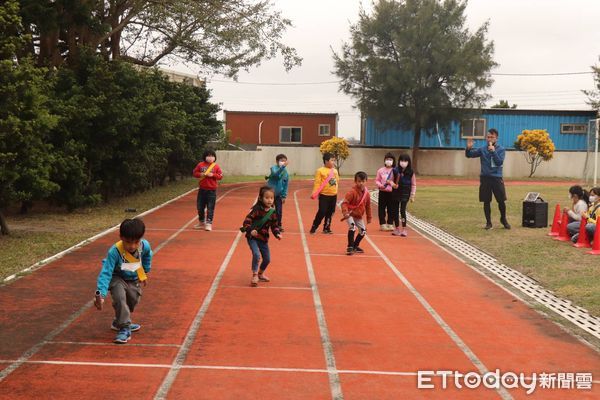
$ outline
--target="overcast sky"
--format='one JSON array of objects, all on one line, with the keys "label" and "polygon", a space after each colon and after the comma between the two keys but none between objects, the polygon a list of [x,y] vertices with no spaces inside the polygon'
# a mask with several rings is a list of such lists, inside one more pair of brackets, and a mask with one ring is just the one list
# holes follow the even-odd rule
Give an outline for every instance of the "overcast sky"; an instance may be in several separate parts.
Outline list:
[{"label": "overcast sky", "polygon": [[[357,21],[360,4],[370,11],[371,0],[275,0],[275,6],[295,24],[286,34],[285,43],[296,48],[303,61],[302,65],[286,73],[280,60],[273,60],[239,75],[238,84],[220,76],[210,77],[206,85],[212,92],[214,102],[219,102],[225,110],[260,111],[339,112],[339,136],[359,138],[359,112],[353,108],[353,99],[339,92],[337,84],[302,84],[317,82],[330,82],[338,79],[333,73],[332,49],[339,51],[343,42],[349,41],[349,26]],[[473,31],[489,20],[488,38],[495,43],[494,59],[500,65],[492,72],[501,73],[553,73],[590,71],[590,66],[599,64],[600,48],[600,0],[469,0],[466,11],[468,28]],[[489,92],[494,97],[488,106],[503,98],[523,109],[589,109],[581,90],[595,88],[592,75],[576,75],[534,77],[494,76],[494,83]]]}]

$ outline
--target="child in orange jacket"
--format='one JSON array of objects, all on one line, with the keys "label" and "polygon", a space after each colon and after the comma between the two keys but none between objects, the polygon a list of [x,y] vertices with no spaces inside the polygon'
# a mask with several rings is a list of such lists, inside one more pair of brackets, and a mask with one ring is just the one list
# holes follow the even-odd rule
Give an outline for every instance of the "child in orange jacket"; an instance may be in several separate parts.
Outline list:
[{"label": "child in orange jacket", "polygon": [[355,186],[347,193],[341,205],[343,216],[342,221],[346,220],[349,226],[348,235],[348,243],[346,251],[347,256],[356,253],[364,253],[364,250],[358,246],[366,234],[366,225],[363,218],[366,212],[367,225],[371,222],[372,217],[371,212],[371,204],[369,191],[366,186],[367,176],[365,172],[360,171],[355,174],[354,178]]}]

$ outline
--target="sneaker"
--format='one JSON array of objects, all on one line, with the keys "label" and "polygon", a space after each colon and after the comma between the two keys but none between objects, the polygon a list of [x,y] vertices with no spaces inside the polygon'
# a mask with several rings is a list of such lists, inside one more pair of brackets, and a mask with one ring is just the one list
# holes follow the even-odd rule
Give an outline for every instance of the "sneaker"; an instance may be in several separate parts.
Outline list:
[{"label": "sneaker", "polygon": [[493,228],[492,223],[488,223],[490,222],[486,223],[485,228],[487,230],[489,230]]},{"label": "sneaker", "polygon": [[355,247],[353,248],[354,252],[355,252],[359,254],[363,254],[364,252],[365,251],[361,248],[359,247]]},{"label": "sneaker", "polygon": [[334,233],[330,230],[332,229],[330,229],[326,228],[328,229],[323,229],[323,234],[332,234]]},{"label": "sneaker", "polygon": [[251,281],[250,286],[255,287],[258,285],[259,277],[258,279],[258,274],[253,274]]},{"label": "sneaker", "polygon": [[405,228],[400,232],[400,236],[402,237],[406,237],[408,236],[408,232]]},{"label": "sneaker", "polygon": [[392,235],[397,236],[401,236],[401,229],[402,228],[398,227],[393,230]]},{"label": "sneaker", "polygon": [[347,248],[346,253],[347,255],[351,255],[354,254],[354,247],[350,246],[348,247]]},{"label": "sneaker", "polygon": [[507,229],[511,229],[511,225],[505,220],[502,220],[500,221],[504,228]]},{"label": "sneaker", "polygon": [[311,227],[310,232],[308,232],[312,235],[316,234],[316,229],[315,227]]},{"label": "sneaker", "polygon": [[387,229],[385,230],[389,231],[393,231],[395,229],[394,225],[390,224],[387,224],[386,227]]},{"label": "sneaker", "polygon": [[205,225],[204,222],[200,222],[195,225],[194,224],[194,229],[203,229]]},{"label": "sneaker", "polygon": [[571,238],[571,240],[573,243],[577,243],[579,235],[579,233],[574,234]]},{"label": "sneaker", "polygon": [[388,229],[387,227],[389,226],[386,224],[381,224],[380,227],[380,231],[387,231]]},{"label": "sneaker", "polygon": [[[129,328],[131,332],[135,332],[140,330],[141,329],[141,325],[133,323],[130,323]],[[111,325],[111,329],[115,331],[119,331],[120,329],[116,326],[116,322],[114,319]]]},{"label": "sneaker", "polygon": [[206,232],[207,231],[212,231],[212,224],[210,223],[206,223],[204,228]]},{"label": "sneaker", "polygon": [[270,278],[263,274],[259,274],[258,277],[258,281],[261,282],[270,282]]},{"label": "sneaker", "polygon": [[131,336],[131,332],[129,328],[121,328],[117,334],[113,342],[119,344],[124,344],[128,342],[130,340]]}]

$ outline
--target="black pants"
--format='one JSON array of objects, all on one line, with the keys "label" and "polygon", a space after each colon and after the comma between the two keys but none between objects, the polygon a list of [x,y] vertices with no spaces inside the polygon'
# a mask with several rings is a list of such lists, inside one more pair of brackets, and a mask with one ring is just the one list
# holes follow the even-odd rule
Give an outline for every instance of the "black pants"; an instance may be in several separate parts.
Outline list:
[{"label": "black pants", "polygon": [[197,197],[197,206],[199,221],[202,222],[205,220],[205,208],[206,210],[206,223],[212,223],[214,215],[214,211],[216,200],[216,190],[211,190],[199,189]]},{"label": "black pants", "polygon": [[278,226],[281,227],[282,225],[282,216],[283,198],[280,196],[275,196],[274,203],[276,211],[277,216]]},{"label": "black pants", "polygon": [[314,219],[311,230],[315,231],[319,226],[324,218],[324,230],[330,230],[332,217],[335,211],[337,199],[337,195],[331,196],[324,195],[320,194],[318,199],[319,203],[319,207]]},{"label": "black pants", "polygon": [[395,227],[399,227],[400,223],[399,213],[400,211],[400,200],[397,198],[392,198],[390,204],[390,208],[388,212],[389,212],[392,218],[393,223]]},{"label": "black pants", "polygon": [[394,217],[393,203],[392,192],[379,191],[378,206],[378,211],[379,223],[380,225],[387,224],[392,224]]},{"label": "black pants", "polygon": [[407,223],[406,209],[407,209],[408,200],[401,200],[400,203],[400,213],[402,225],[402,227],[406,227]]},{"label": "black pants", "polygon": [[507,198],[504,183],[502,177],[480,176],[479,198],[480,202],[483,202],[484,213],[487,223],[491,225],[491,208],[492,194],[498,203],[498,207],[501,215],[501,221],[506,222],[506,207],[505,202]]}]

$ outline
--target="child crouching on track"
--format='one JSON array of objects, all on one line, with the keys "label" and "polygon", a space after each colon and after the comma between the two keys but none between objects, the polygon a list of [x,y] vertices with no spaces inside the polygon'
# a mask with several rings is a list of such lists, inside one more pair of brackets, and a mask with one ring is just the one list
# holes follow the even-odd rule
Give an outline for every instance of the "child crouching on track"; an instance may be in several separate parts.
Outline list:
[{"label": "child crouching on track", "polygon": [[115,311],[115,318],[112,323],[111,329],[118,331],[113,343],[124,344],[131,338],[131,333],[140,330],[141,326],[131,322],[131,315],[139,301],[142,294],[141,283],[146,287],[147,281],[146,273],[150,272],[153,253],[149,242],[144,239],[145,225],[140,219],[125,219],[120,226],[120,241],[110,248],[106,257],[103,261],[102,268],[97,279],[97,287],[95,301],[95,306],[101,311],[107,291],[111,292],[113,307]]},{"label": "child crouching on track", "polygon": [[346,252],[349,256],[355,253],[364,253],[364,250],[358,246],[366,234],[366,225],[363,218],[366,212],[367,225],[371,222],[371,205],[369,192],[366,187],[367,173],[360,171],[355,174],[354,179],[355,185],[346,195],[341,205],[343,216],[342,221],[346,220],[349,226],[348,235],[348,243]]},{"label": "child crouching on track", "polygon": [[[270,262],[270,253],[268,244],[269,236],[269,227],[275,236],[279,241],[281,238],[281,233],[279,229],[277,215],[273,207],[275,196],[274,189],[268,186],[264,186],[260,188],[258,199],[245,219],[241,230],[246,233],[247,242],[252,252],[252,273],[251,286],[255,287],[260,282],[268,282],[271,280],[263,273]],[[259,262],[262,256],[262,260],[259,268]]]}]

